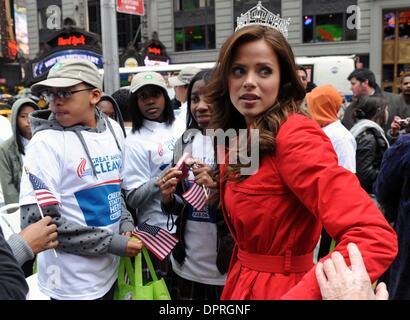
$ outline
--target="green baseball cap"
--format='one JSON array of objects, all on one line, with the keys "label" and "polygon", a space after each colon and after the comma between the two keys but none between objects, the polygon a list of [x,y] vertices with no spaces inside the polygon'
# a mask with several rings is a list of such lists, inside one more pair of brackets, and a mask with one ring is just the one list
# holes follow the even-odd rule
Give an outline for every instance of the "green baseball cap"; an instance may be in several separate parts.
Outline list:
[{"label": "green baseball cap", "polygon": [[141,72],[137,74],[133,77],[133,78],[130,85],[130,93],[134,93],[139,89],[144,86],[149,85],[153,85],[158,86],[166,90],[167,90],[167,88],[165,80],[162,75],[156,72]]},{"label": "green baseball cap", "polygon": [[70,87],[78,84],[84,82],[94,87],[102,90],[102,80],[98,70],[95,64],[88,60],[82,59],[66,59],[58,62],[51,68],[46,79],[35,84],[31,88],[31,92],[40,92],[48,89],[49,88],[59,88]]}]

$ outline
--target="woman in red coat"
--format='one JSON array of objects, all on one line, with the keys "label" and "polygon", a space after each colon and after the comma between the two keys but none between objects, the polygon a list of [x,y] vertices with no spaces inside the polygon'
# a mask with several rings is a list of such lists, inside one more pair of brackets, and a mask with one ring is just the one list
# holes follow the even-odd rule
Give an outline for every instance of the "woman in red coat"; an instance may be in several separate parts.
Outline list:
[{"label": "woman in red coat", "polygon": [[[222,295],[222,299],[322,299],[316,278],[312,255],[319,238],[322,226],[337,243],[336,250],[342,254],[348,263],[347,244],[353,241],[359,248],[371,280],[376,280],[389,266],[397,254],[397,239],[395,233],[368,195],[361,187],[355,175],[338,165],[337,157],[328,138],[317,124],[301,113],[300,104],[306,94],[296,72],[292,50],[283,35],[273,28],[257,25],[243,27],[227,39],[220,52],[218,61],[207,89],[207,101],[214,106],[213,128],[226,130],[233,129],[259,129],[259,168],[250,175],[246,175],[246,165],[236,164],[228,150],[226,139],[222,140],[221,146],[227,164],[220,164],[220,200],[225,217],[236,243],[225,287]],[[255,146],[248,143],[249,155]]]}]

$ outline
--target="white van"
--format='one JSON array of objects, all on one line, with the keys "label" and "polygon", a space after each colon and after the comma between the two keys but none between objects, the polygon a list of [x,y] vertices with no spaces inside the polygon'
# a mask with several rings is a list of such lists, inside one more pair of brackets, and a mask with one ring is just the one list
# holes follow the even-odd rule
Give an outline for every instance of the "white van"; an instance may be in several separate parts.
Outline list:
[{"label": "white van", "polygon": [[[209,70],[213,68],[216,62],[205,62],[203,63],[197,63],[177,64],[161,65],[149,66],[127,67],[122,67],[119,69],[120,75],[120,87],[129,86],[131,82],[134,75],[138,73],[143,72],[151,71],[160,73],[164,77],[167,82],[168,78],[179,73],[182,69],[188,66],[194,66],[203,70]],[[171,99],[174,97],[175,93],[172,87],[168,86],[168,93]],[[102,76],[104,73],[104,69],[100,69],[99,71]]]},{"label": "white van", "polygon": [[[203,63],[198,63],[176,64],[149,66],[127,67],[123,67],[119,68],[120,76],[120,85],[121,87],[129,85],[134,75],[141,72],[152,71],[157,72],[163,75],[166,80],[170,76],[177,74],[184,68],[188,66],[194,66],[199,68],[202,70],[209,70],[213,68],[216,62],[205,62]],[[103,75],[104,71],[103,69],[100,69],[100,74]]]},{"label": "white van", "polygon": [[317,86],[325,84],[331,84],[340,92],[345,96],[348,101],[350,101],[352,97],[352,93],[350,89],[350,83],[347,79],[350,74],[355,68],[355,58],[354,54],[349,56],[333,56],[311,57],[296,57],[296,63],[304,67],[308,74],[308,82],[313,81]]},{"label": "white van", "polygon": [[[350,88],[350,82],[346,79],[355,67],[355,55],[350,55],[348,56],[333,56],[311,57],[296,57],[296,63],[303,66],[306,70],[308,74],[308,82],[313,81],[316,85],[331,84],[349,100],[350,102],[352,95]],[[142,66],[136,67],[120,68],[120,85],[121,87],[129,85],[133,76],[137,73],[145,71],[155,71],[161,73],[166,80],[168,77],[179,73],[179,71],[188,66],[195,66],[203,70],[209,70],[213,68],[216,62],[205,62],[203,63],[175,64],[156,66]],[[168,91],[169,91],[171,98],[173,97],[173,91],[171,87]],[[103,74],[102,68],[99,73]]]}]

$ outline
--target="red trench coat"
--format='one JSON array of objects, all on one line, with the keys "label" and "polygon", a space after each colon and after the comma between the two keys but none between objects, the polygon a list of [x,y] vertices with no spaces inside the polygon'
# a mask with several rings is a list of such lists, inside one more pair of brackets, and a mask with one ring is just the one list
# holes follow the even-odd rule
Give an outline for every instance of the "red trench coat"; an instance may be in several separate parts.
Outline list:
[{"label": "red trench coat", "polygon": [[[319,239],[322,224],[331,237],[337,241],[336,250],[340,252],[350,265],[346,248],[349,242],[355,242],[361,251],[368,272],[372,281],[377,280],[389,266],[397,254],[397,236],[373,202],[362,188],[356,176],[338,165],[337,158],[330,141],[317,124],[303,115],[291,115],[278,131],[275,155],[262,158],[258,172],[239,183],[229,181],[221,184],[221,201],[226,219],[236,242],[222,299],[322,299],[316,278],[312,258],[312,253]],[[225,166],[221,164],[221,177]]]}]

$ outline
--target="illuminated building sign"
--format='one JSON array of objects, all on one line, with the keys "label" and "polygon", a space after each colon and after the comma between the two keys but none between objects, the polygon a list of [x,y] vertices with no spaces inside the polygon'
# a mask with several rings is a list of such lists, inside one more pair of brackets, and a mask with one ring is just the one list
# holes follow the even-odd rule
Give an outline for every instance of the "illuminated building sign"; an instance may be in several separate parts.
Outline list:
[{"label": "illuminated building sign", "polygon": [[169,65],[170,61],[169,57],[166,54],[166,50],[162,49],[160,45],[156,46],[155,45],[153,46],[147,46],[145,49],[144,60],[144,64],[147,66]]},{"label": "illuminated building sign", "polygon": [[[91,33],[67,23],[63,28],[52,32],[44,41],[40,41],[40,50],[37,56],[33,59],[25,67],[25,82],[29,84],[37,82],[45,79],[49,70],[50,70],[53,65],[60,61],[68,59],[85,59],[90,61],[96,65],[99,69],[103,68],[103,61],[100,38],[97,34]],[[49,1],[57,1],[55,0],[46,0]]]},{"label": "illuminated building sign", "polygon": [[86,59],[94,63],[99,69],[103,68],[103,59],[102,55],[92,51],[72,49],[73,50],[65,50],[56,52],[37,62],[33,63],[32,69],[33,71],[33,77],[36,78],[46,74],[53,65],[62,60],[71,59]]},{"label": "illuminated building sign", "polygon": [[82,35],[78,37],[74,35],[73,36],[65,37],[60,36],[57,40],[57,45],[60,46],[73,46],[82,45],[82,46],[86,45],[86,39],[84,35]]},{"label": "illuminated building sign", "polygon": [[142,50],[141,55],[144,59],[144,63],[146,66],[167,65],[171,63],[170,58],[167,54],[165,45],[159,40],[157,32],[153,32],[151,39],[146,42]]},{"label": "illuminated building sign", "polygon": [[148,46],[147,51],[149,54],[157,55],[161,55],[161,50],[162,49],[153,47],[149,47]]}]

